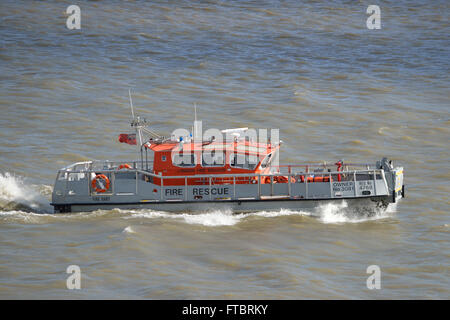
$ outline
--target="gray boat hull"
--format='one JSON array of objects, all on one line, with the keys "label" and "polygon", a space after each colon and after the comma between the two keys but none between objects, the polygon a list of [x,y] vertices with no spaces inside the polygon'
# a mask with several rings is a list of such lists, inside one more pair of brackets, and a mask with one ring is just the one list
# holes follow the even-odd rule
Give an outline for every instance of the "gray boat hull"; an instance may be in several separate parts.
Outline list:
[{"label": "gray boat hull", "polygon": [[338,205],[345,201],[348,207],[356,211],[374,211],[386,208],[389,202],[389,198],[385,196],[377,196],[377,197],[334,199],[322,199],[318,200],[308,199],[277,199],[255,200],[217,201],[200,201],[196,202],[190,201],[177,201],[160,203],[158,202],[134,203],[105,203],[67,204],[63,208],[54,208],[61,212],[85,212],[99,210],[111,210],[117,208],[124,210],[131,209],[143,209],[179,213],[200,213],[209,211],[222,210],[231,211],[235,213],[240,213],[258,211],[271,211],[283,209],[307,211],[313,211],[319,207],[328,204],[334,204]]}]

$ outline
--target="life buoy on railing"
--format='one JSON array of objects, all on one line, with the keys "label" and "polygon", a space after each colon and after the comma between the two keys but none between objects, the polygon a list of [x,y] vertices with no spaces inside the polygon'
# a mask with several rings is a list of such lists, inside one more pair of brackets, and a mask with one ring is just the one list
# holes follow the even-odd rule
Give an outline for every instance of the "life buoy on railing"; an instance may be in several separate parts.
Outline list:
[{"label": "life buoy on railing", "polygon": [[[98,193],[103,193],[107,191],[109,189],[110,185],[110,181],[106,175],[102,174],[99,174],[95,176],[95,177],[92,181],[92,189],[93,189]],[[99,180],[103,180],[105,183],[100,185],[104,188],[101,188],[97,186],[97,182],[99,182]]]},{"label": "life buoy on railing", "polygon": [[127,169],[131,169],[131,166],[128,164],[121,164],[118,168],[118,170],[125,169],[123,168]]}]

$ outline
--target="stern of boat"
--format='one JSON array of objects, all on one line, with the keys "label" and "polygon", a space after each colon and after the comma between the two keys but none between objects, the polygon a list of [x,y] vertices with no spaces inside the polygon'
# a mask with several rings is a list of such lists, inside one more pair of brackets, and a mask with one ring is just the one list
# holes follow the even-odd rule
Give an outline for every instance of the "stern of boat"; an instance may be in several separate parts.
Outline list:
[{"label": "stern of boat", "polygon": [[391,195],[389,203],[396,203],[400,199],[405,197],[404,174],[404,168],[399,166],[394,167],[392,160],[388,160],[387,158],[383,158],[382,160],[377,162],[377,167],[384,170],[385,175],[387,184]]}]

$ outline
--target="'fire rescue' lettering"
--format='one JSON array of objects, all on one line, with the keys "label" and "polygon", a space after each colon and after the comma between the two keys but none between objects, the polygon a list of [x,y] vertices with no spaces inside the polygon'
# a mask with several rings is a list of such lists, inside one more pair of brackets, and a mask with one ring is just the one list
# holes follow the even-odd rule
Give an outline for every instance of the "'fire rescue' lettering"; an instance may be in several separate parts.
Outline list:
[{"label": "'fire rescue' lettering", "polygon": [[[224,187],[220,188],[212,187],[211,190],[211,194],[214,195],[228,195],[229,193],[229,189],[228,187]],[[193,188],[192,191],[193,191],[193,195],[206,195],[206,196],[210,194],[209,192],[209,188]]]},{"label": "'fire rescue' lettering", "polygon": [[[202,188],[193,188],[192,191],[192,195],[208,196],[210,194],[210,190],[211,190],[211,194],[212,195],[229,195],[229,188],[227,187],[211,187],[211,189],[207,188],[209,187],[204,187]],[[183,196],[184,189],[182,188],[168,188],[166,189],[165,190],[165,195],[168,196]]]}]

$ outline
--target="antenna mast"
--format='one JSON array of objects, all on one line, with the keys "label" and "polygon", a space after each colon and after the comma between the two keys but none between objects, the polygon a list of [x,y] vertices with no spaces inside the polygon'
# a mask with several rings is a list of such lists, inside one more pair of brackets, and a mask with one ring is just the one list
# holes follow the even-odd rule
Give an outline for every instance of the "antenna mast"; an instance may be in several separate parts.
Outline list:
[{"label": "antenna mast", "polygon": [[[141,131],[145,125],[146,122],[145,119],[142,121],[139,116],[135,119],[133,106],[131,94],[131,89],[129,89],[129,96],[132,118],[131,126],[134,127],[137,135],[136,139],[138,143],[136,143],[137,145],[138,150],[142,153],[141,149],[143,141],[142,137],[142,133]],[[141,157],[142,159],[142,155],[141,153]]]},{"label": "antenna mast", "polygon": [[131,95],[131,89],[129,89],[129,97],[131,109],[131,111],[133,119],[134,119],[134,113],[132,100]]},{"label": "antenna mast", "polygon": [[193,136],[193,141],[196,142],[201,142],[202,136],[202,122],[197,120],[197,107],[195,102],[194,107],[194,117]]}]

